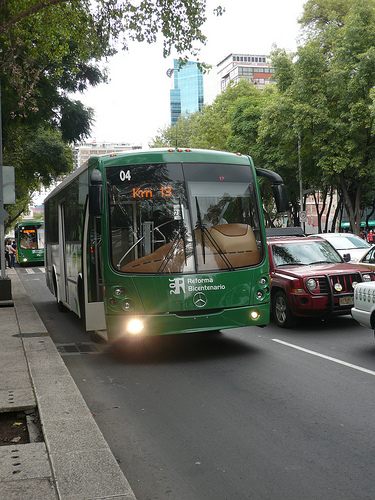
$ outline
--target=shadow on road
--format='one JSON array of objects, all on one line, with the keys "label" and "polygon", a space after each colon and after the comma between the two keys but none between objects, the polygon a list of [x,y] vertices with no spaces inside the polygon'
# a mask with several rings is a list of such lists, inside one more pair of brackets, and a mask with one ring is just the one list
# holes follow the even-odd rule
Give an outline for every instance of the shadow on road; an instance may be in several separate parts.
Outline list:
[{"label": "shadow on road", "polygon": [[[291,328],[280,328],[280,331],[297,334],[298,336],[308,333],[312,333],[316,335],[328,333],[339,333],[349,332],[359,325],[350,315],[344,315],[342,316],[336,316],[324,318],[298,318],[296,325]],[[272,321],[273,326],[277,325]]]},{"label": "shadow on road", "polygon": [[108,346],[107,353],[112,358],[120,363],[150,364],[196,362],[208,361],[213,359],[239,357],[259,355],[260,350],[237,338],[231,338],[229,333],[223,334],[220,332],[210,332],[206,333],[201,333],[161,336],[157,337],[152,337],[136,340],[131,340],[117,341]]}]

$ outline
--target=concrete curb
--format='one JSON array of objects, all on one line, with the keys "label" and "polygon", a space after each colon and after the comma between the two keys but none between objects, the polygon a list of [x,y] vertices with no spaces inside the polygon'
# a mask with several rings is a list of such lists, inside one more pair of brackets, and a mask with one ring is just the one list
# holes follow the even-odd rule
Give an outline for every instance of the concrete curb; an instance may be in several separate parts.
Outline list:
[{"label": "concrete curb", "polygon": [[[10,270],[14,308],[8,307],[0,308],[1,340],[3,347],[0,354],[0,370],[4,373],[0,385],[0,412],[38,408],[45,443],[31,443],[14,446],[4,446],[0,448],[0,478],[0,497],[9,500],[105,500],[135,500],[135,496],[63,361],[15,271]],[[18,473],[14,473],[13,463],[18,463]]]}]

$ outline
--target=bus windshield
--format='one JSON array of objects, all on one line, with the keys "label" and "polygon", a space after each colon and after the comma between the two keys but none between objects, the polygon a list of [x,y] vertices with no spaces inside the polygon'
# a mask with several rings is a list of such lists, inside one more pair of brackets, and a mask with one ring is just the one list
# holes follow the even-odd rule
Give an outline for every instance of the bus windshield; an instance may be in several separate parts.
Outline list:
[{"label": "bus windshield", "polygon": [[209,272],[228,270],[259,264],[263,258],[263,249],[261,243],[260,222],[253,176],[249,166],[221,164],[148,164],[110,167],[106,168],[109,201],[110,239],[112,264],[120,272],[155,274]]},{"label": "bus windshield", "polygon": [[44,249],[44,227],[42,226],[25,225],[19,227],[19,244],[20,248],[28,250],[33,249]]}]

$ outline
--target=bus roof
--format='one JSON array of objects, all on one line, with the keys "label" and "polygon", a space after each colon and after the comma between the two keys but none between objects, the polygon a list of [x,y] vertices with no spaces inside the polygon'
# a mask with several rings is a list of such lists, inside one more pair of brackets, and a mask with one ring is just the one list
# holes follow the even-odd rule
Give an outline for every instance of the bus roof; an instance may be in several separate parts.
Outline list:
[{"label": "bus roof", "polygon": [[118,165],[120,160],[122,164],[130,164],[148,162],[187,162],[191,161],[198,162],[206,162],[248,164],[251,162],[250,157],[245,155],[221,151],[183,148],[153,148],[151,149],[126,151],[106,154],[100,156],[92,157],[88,160],[88,164],[100,161],[105,166],[114,165]]},{"label": "bus roof", "polygon": [[88,161],[75,170],[68,176],[45,198],[44,203],[51,198],[72,180],[90,167],[100,164],[104,167],[151,162],[152,163],[164,163],[193,162],[216,163],[230,163],[242,165],[253,165],[251,157],[237,153],[231,153],[222,151],[182,148],[152,148],[150,149],[142,149],[112,153],[108,153],[103,155],[90,157]]}]

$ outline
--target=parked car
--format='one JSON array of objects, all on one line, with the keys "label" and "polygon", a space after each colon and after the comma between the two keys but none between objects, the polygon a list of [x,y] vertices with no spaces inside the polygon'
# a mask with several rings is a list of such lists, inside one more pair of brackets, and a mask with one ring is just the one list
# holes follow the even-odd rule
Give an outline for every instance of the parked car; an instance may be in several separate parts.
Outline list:
[{"label": "parked car", "polygon": [[309,237],[273,236],[267,238],[270,265],[271,287],[271,304],[273,316],[278,326],[283,327],[289,327],[293,325],[298,317],[319,317],[349,314],[353,305],[354,286],[359,282],[368,281],[375,281],[375,274],[371,271],[352,263],[346,263],[332,245],[321,237]]},{"label": "parked car", "polygon": [[358,265],[362,266],[363,268],[371,270],[375,272],[375,246],[370,246],[370,250],[369,248],[366,253],[362,256],[358,262]]},{"label": "parked car", "polygon": [[354,295],[354,306],[351,311],[352,317],[363,326],[375,330],[375,283],[370,282],[368,283],[360,283],[356,285]]},{"label": "parked car", "polygon": [[350,233],[322,233],[312,236],[316,237],[317,236],[323,238],[331,243],[342,257],[346,261],[357,261],[368,251],[371,246],[369,243],[358,236]]}]

